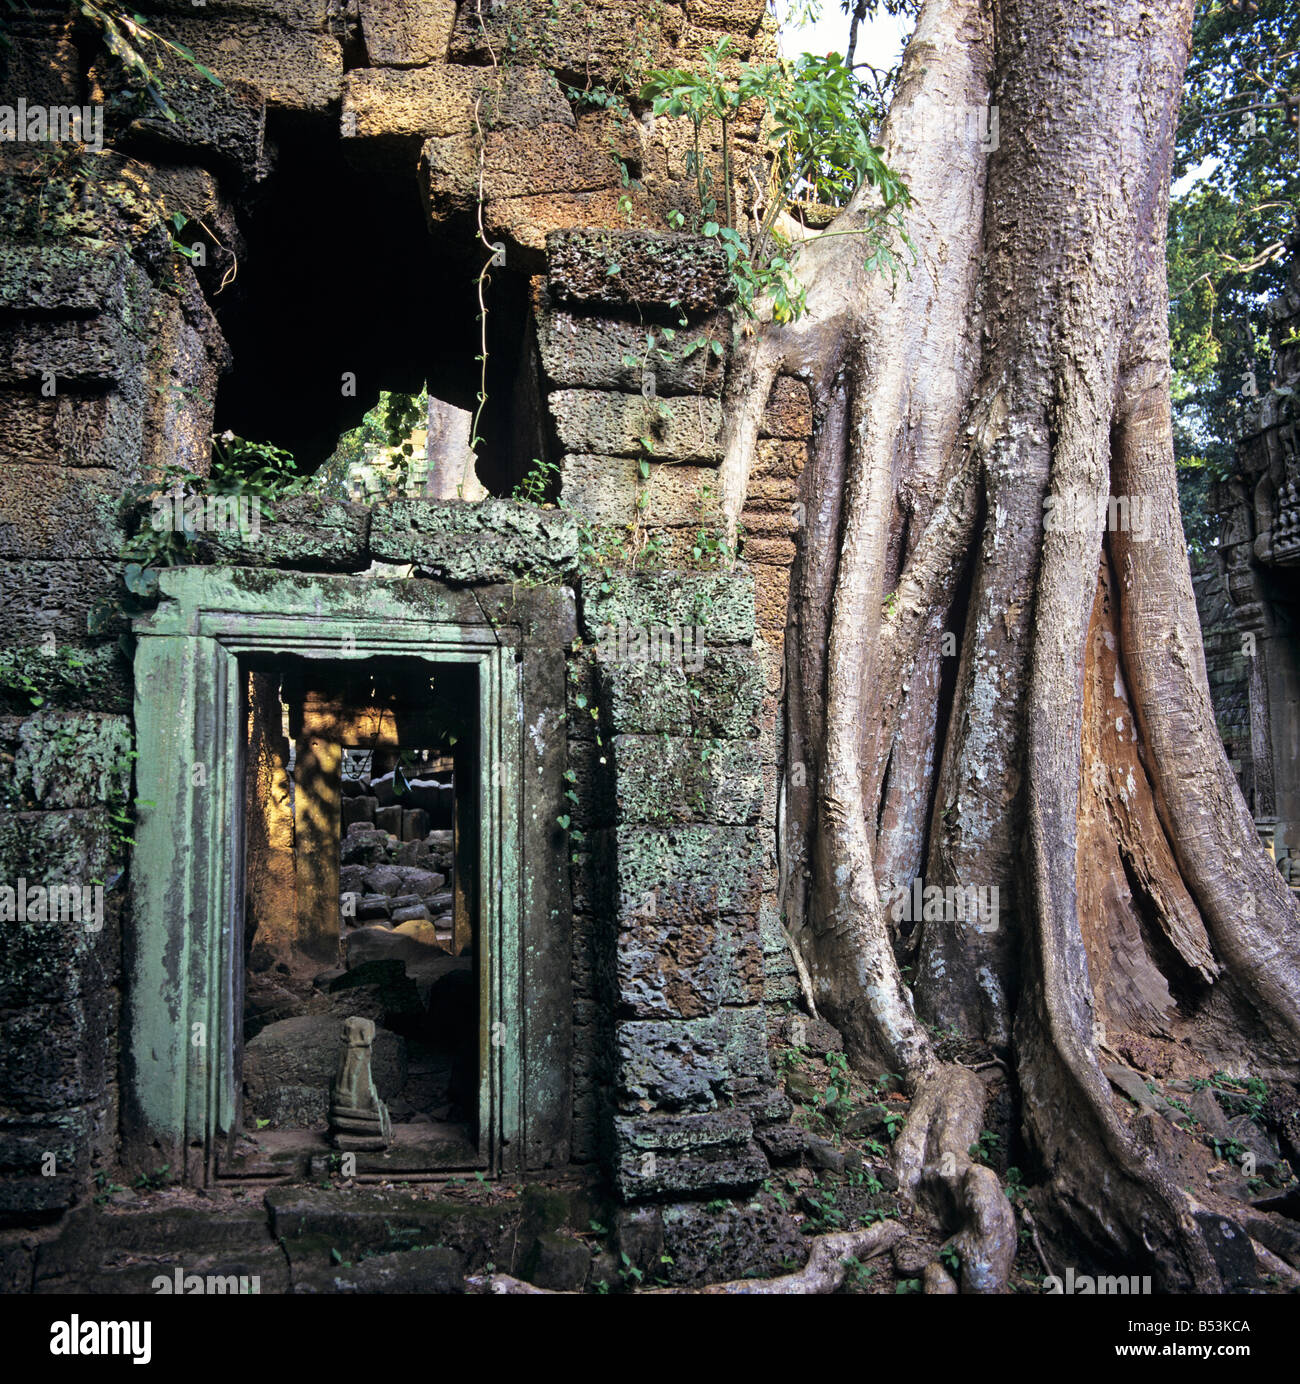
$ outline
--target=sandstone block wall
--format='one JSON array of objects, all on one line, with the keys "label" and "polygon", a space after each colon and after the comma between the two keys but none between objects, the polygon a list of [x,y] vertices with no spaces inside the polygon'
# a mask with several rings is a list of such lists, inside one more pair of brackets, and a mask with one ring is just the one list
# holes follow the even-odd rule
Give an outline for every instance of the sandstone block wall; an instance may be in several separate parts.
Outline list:
[{"label": "sandstone block wall", "polygon": [[[793,495],[811,427],[800,383],[777,382],[746,515],[749,566],[703,563],[692,551],[713,527],[730,286],[715,244],[658,230],[668,209],[694,210],[681,123],[615,114],[591,98],[648,65],[690,66],[725,32],[736,61],[774,53],[773,30],[760,1],[610,4],[356,0],[140,0],[142,14],[221,77],[219,88],[170,55],[162,76],[174,122],[123,83],[92,32],[62,4],[36,2],[10,22],[0,102],[102,104],[105,148],[0,145],[0,661],[0,878],[104,882],[103,927],[0,929],[0,1216],[24,1224],[87,1198],[94,1173],[111,1174],[118,1152],[118,1033],[132,922],[122,903],[130,853],[132,667],[121,576],[137,493],[173,466],[205,474],[219,392],[233,362],[227,323],[240,281],[265,253],[258,216],[292,149],[300,166],[312,144],[420,200],[436,254],[459,276],[500,240],[509,272],[523,275],[549,454],[568,513],[490,500],[475,506],[409,500],[367,508],[311,494],[277,504],[255,545],[230,534],[203,534],[189,558],[228,567],[361,574],[376,560],[452,586],[577,581],[589,526],[631,526],[636,569],[607,581],[597,567],[581,581],[582,638],[567,656],[574,958],[573,1159],[605,1162],[624,1197],[667,1197],[749,1185],[765,1175],[762,1133],[787,1115],[767,1064],[764,1007],[794,995],[775,906],[776,697],[793,540]],[[704,630],[699,667],[600,657],[601,630],[617,624]],[[385,208],[377,208],[373,239],[338,247],[340,276],[359,275],[385,250]],[[744,214],[757,138],[753,126],[736,130],[737,200]]]},{"label": "sandstone block wall", "polygon": [[1220,730],[1263,838],[1293,888],[1300,889],[1300,643],[1300,415],[1295,402],[1300,379],[1300,352],[1295,329],[1300,320],[1300,236],[1292,236],[1289,284],[1264,310],[1273,348],[1269,380],[1258,380],[1246,406],[1244,432],[1236,453],[1236,475],[1212,487],[1211,502],[1222,518],[1218,547],[1202,565],[1196,580],[1212,693]]},{"label": "sandstone block wall", "polygon": [[1205,648],[1206,664],[1218,730],[1240,785],[1249,803],[1253,794],[1253,763],[1250,737],[1249,670],[1218,555],[1211,552],[1193,564],[1193,584]]},{"label": "sandstone block wall", "polygon": [[795,491],[812,425],[807,392],[796,379],[777,381],[763,426],[762,452],[744,515],[745,549],[761,560],[736,566],[722,553],[709,571],[709,541],[718,535],[720,391],[732,333],[722,312],[730,288],[714,246],[688,238],[627,232],[560,232],[548,238],[548,278],[534,290],[547,405],[560,458],[560,499],[594,528],[589,545],[619,539],[633,566],[586,576],[581,590],[583,650],[572,667],[571,762],[581,766],[584,891],[574,888],[580,974],[591,976],[589,1022],[602,1060],[592,1089],[593,1115],[608,1115],[615,1186],[624,1199],[662,1198],[751,1185],[766,1176],[765,1134],[790,1116],[768,1062],[766,1008],[796,995],[777,905],[775,834],[779,740],[776,712],[795,524]]}]

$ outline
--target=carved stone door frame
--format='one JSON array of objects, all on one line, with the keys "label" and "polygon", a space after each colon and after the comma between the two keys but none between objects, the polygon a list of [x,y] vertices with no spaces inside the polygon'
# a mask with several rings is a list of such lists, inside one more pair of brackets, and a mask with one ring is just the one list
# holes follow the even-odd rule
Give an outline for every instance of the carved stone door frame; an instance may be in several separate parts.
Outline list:
[{"label": "carved stone door frame", "polygon": [[[219,1151],[234,1137],[242,1043],[243,849],[245,705],[240,658],[278,654],[334,661],[396,655],[477,666],[480,746],[479,932],[480,1163],[493,1174],[567,1161],[570,1118],[567,1059],[571,1044],[567,852],[553,825],[562,795],[564,740],[564,642],[572,636],[572,595],[565,589],[456,591],[433,582],[194,567],[165,570],[157,610],[134,622],[137,815],[132,856],[132,911],[127,930],[122,1119],[125,1161],[143,1167],[166,1162],[189,1183],[210,1182],[217,1174]],[[541,951],[551,964],[544,973],[535,963]]]}]

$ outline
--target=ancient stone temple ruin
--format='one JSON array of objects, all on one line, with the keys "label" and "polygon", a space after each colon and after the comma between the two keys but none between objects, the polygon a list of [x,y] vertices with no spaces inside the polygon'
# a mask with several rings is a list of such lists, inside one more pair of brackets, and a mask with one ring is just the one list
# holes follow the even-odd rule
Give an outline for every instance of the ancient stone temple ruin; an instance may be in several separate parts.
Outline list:
[{"label": "ancient stone temple ruin", "polygon": [[1300,890],[1300,644],[1297,640],[1297,612],[1300,601],[1300,415],[1296,402],[1300,376],[1300,236],[1290,242],[1290,284],[1284,293],[1266,306],[1264,316],[1273,349],[1271,379],[1258,381],[1249,373],[1242,388],[1248,399],[1244,434],[1237,451],[1237,475],[1215,486],[1212,505],[1223,521],[1219,543],[1196,577],[1216,712],[1226,748],[1262,836],[1292,887]]},{"label": "ancient stone temple ruin", "polygon": [[[443,0],[141,0],[147,20],[220,79],[161,49],[167,118],[119,75],[93,27],[39,0],[12,20],[1,104],[94,107],[103,142],[0,144],[3,681],[0,877],[24,897],[0,931],[0,1247],[6,1288],[140,1288],[122,1251],[243,1265],[269,1291],[338,1280],[320,1235],[359,1235],[374,1258],[411,1250],[403,1282],[448,1287],[503,1252],[472,1207],[434,1195],[451,1182],[524,1184],[508,1227],[537,1280],[582,1287],[592,1252],[554,1229],[593,1219],[530,1189],[613,1200],[623,1249],[688,1283],[798,1260],[797,1236],[771,1199],[753,1200],[774,1168],[806,1152],[768,1053],[798,985],[776,906],[777,699],[800,479],[813,420],[801,381],[776,379],[745,507],[742,562],[719,547],[717,446],[733,287],[717,242],[659,229],[686,193],[689,142],[673,124],[608,110],[599,94],[638,60],[690,68],[726,32],[737,60],[775,51],[762,4],[547,5]],[[175,475],[209,473],[212,435],[274,441],[314,472],[384,391],[419,391],[476,428],[432,463],[437,484],[348,498],[315,484],[225,522]],[[738,125],[730,154],[738,206],[755,195],[753,126]],[[399,1216],[381,1197],[395,1178],[433,1192]],[[157,522],[174,501],[191,533],[164,561],[147,559],[182,526]],[[185,1195],[239,1196],[224,1218],[195,1214]]]},{"label": "ancient stone temple ruin", "polygon": [[[1159,694],[1123,679],[1156,640],[1124,644],[1121,546],[1106,547],[1089,627],[1076,590],[1087,525],[1042,528],[1042,573],[979,585],[1008,551],[1032,560],[1039,483],[990,484],[1049,416],[1002,387],[1048,336],[1138,312],[1115,284],[1154,209],[1160,117],[1116,163],[1124,196],[1100,206],[1110,158],[1058,134],[1074,120],[1109,144],[1148,67],[1172,116],[1176,44],[1128,6],[1122,37],[1099,6],[925,6],[882,125],[838,57],[825,65],[845,104],[802,113],[848,138],[851,156],[795,140],[777,101],[737,75],[778,51],[764,0],[134,0],[28,0],[0,7],[0,1281],[7,1293],[743,1292],[1036,1293],[1128,1254],[1161,1285],[1269,1291],[1300,1286],[1300,1120],[1282,1025],[1295,1019],[1280,931],[1233,930],[1235,893],[1214,883],[1213,939],[1183,878],[1214,812],[1184,803],[1195,832],[1165,822],[1176,778],[1152,774],[1137,719]],[[1269,309],[1276,367],[1219,497],[1224,537],[1198,578],[1221,735],[1282,875],[1300,889],[1300,684],[1293,610],[1300,553],[1300,279]],[[1107,125],[1045,42],[1050,26],[1115,58]],[[1212,767],[1224,857],[1255,842],[1215,751]],[[663,94],[704,74],[735,100],[708,124]],[[843,266],[794,240],[832,222],[855,186],[877,199],[832,227]],[[909,596],[912,556],[935,530],[930,613]],[[894,655],[862,663],[839,636],[878,624]],[[941,854],[1006,857],[1005,879],[965,879]],[[369,1320],[319,1333],[325,1346],[399,1341]],[[1184,660],[1179,716],[1206,711],[1198,659]],[[1258,853],[1237,881],[1263,882],[1277,916],[1292,902]],[[1078,679],[1042,669],[1065,645],[1071,604]],[[906,207],[925,253],[890,259]],[[802,61],[764,79],[803,101]],[[884,706],[839,697],[855,668]],[[834,840],[869,824],[883,856]],[[1260,1026],[1267,1077],[1241,1070]],[[1133,290],[1164,311],[1160,273]],[[1022,392],[1049,398],[1038,361]]]}]

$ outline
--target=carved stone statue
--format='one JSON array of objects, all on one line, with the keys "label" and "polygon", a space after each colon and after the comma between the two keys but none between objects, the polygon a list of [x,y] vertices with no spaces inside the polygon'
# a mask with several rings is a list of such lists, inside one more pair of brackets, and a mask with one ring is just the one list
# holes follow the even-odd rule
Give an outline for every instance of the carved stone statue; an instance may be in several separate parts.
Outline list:
[{"label": "carved stone statue", "polygon": [[378,1096],[372,1073],[372,1049],[375,1033],[374,1021],[352,1015],[342,1021],[340,1063],[330,1091],[329,1126],[334,1147],[347,1151],[381,1151],[391,1144],[391,1122],[386,1105]]}]

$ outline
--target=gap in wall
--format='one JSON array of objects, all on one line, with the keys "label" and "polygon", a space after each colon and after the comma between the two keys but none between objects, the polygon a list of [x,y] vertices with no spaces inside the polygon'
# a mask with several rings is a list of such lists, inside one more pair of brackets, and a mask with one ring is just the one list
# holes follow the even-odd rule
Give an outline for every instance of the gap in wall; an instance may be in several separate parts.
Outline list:
[{"label": "gap in wall", "polygon": [[404,1167],[468,1165],[477,1159],[480,1092],[477,676],[472,665],[392,658],[337,662],[272,657],[248,661],[247,690],[245,906],[242,1089],[244,1135],[265,1149],[328,1148],[329,1085],[337,1065],[343,1019],[354,1016],[374,1021],[374,1085],[392,1115],[393,1145]]}]

